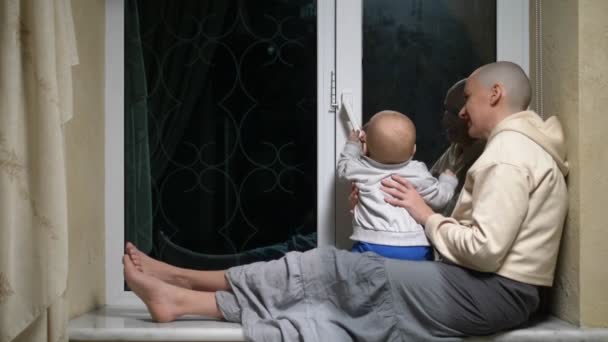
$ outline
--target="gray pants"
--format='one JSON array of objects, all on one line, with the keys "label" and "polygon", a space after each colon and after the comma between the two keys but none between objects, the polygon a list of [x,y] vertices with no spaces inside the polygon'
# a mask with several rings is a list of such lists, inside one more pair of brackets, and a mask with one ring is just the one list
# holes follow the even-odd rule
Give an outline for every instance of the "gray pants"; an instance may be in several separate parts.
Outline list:
[{"label": "gray pants", "polygon": [[537,307],[539,301],[537,288],[492,274],[475,272],[441,262],[423,261],[407,261],[387,259],[372,253],[353,253],[329,247],[311,250],[303,253],[293,252],[278,260],[235,267],[228,270],[226,275],[233,291],[221,291],[216,294],[217,304],[227,320],[242,323],[247,338],[252,341],[407,341],[458,340],[465,335],[484,335],[515,327],[525,322]]}]

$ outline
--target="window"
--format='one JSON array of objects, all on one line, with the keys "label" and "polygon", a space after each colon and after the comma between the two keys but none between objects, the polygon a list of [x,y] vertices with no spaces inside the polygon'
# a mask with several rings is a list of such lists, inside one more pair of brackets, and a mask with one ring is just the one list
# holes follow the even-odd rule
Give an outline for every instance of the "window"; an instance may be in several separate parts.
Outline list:
[{"label": "window", "polygon": [[335,182],[335,161],[345,141],[345,124],[335,112],[341,94],[347,94],[357,116],[366,120],[377,109],[392,108],[414,116],[419,132],[422,161],[430,162],[445,145],[438,127],[437,111],[447,87],[479,65],[496,59],[517,61],[527,70],[528,9],[526,0],[511,1],[397,0],[348,0],[180,1],[107,0],[106,149],[107,298],[109,304],[137,302],[123,287],[120,259],[125,238],[133,241],[156,257],[180,266],[214,269],[280,256],[287,250],[307,249],[319,244],[335,244],[347,248],[350,228],[346,199],[348,185]]},{"label": "window", "polygon": [[313,0],[248,2],[238,1],[141,1],[125,0],[125,169],[125,237],[145,252],[163,261],[188,268],[223,269],[240,264],[275,259],[294,249],[301,251],[316,247],[317,87],[316,8]]}]

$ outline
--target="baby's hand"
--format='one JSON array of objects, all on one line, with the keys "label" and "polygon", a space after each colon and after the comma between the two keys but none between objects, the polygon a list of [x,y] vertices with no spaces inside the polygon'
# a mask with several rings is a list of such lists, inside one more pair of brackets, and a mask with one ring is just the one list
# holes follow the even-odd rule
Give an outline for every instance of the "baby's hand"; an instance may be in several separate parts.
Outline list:
[{"label": "baby's hand", "polygon": [[362,144],[362,149],[363,155],[367,156],[368,154],[366,140],[366,134],[364,130],[360,130],[362,131],[359,131],[359,140]]},{"label": "baby's hand", "polygon": [[449,176],[456,177],[455,173],[449,169],[447,169],[442,173],[447,175]]},{"label": "baby's hand", "polygon": [[353,130],[355,129],[351,130],[348,140],[351,142],[359,142],[360,140],[360,131],[358,130]]}]

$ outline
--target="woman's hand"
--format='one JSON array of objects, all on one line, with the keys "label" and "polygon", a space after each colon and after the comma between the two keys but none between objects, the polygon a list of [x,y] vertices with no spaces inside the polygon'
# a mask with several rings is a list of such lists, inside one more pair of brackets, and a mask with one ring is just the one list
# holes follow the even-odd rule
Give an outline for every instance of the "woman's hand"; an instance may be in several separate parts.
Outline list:
[{"label": "woman's hand", "polygon": [[348,197],[350,206],[350,212],[354,214],[354,209],[357,204],[358,204],[359,198],[359,190],[356,186],[354,182],[352,182],[351,185],[351,192]]},{"label": "woman's hand", "polygon": [[415,220],[424,226],[427,220],[434,212],[425,202],[411,183],[405,179],[397,175],[394,175],[383,180],[381,190],[390,195],[384,198],[386,202],[392,205],[406,209]]}]

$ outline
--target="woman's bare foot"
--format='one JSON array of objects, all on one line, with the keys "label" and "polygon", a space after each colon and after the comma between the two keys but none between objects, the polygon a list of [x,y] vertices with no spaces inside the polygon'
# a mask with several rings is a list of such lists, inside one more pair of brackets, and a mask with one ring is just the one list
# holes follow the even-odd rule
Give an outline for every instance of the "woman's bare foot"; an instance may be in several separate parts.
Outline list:
[{"label": "woman's bare foot", "polygon": [[179,317],[178,308],[179,304],[178,299],[175,293],[175,287],[138,270],[128,255],[123,255],[124,273],[124,277],[129,287],[146,305],[153,319],[159,322],[169,322],[174,320]]},{"label": "woman's bare foot", "polygon": [[125,249],[128,255],[136,269],[143,273],[161,280],[168,283],[184,288],[191,289],[192,287],[187,280],[179,275],[179,268],[170,265],[152,258],[137,249],[131,242],[127,242]]},{"label": "woman's bare foot", "polygon": [[224,318],[217,305],[214,292],[195,291],[179,287],[166,283],[159,279],[138,270],[132,261],[130,256],[126,254],[123,256],[124,272],[124,277],[129,287],[146,305],[150,314],[155,321],[162,322],[169,322],[187,314],[202,315],[220,319]]}]

